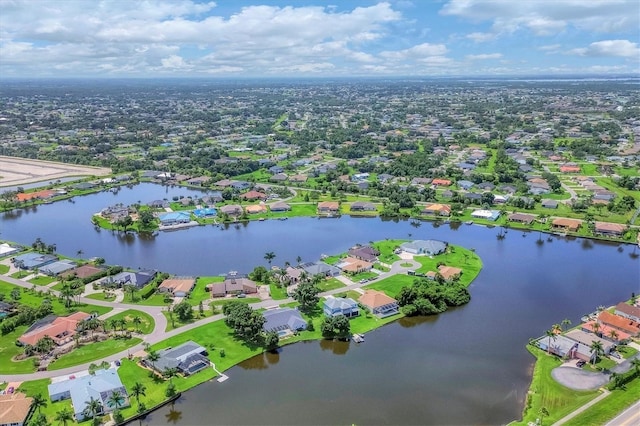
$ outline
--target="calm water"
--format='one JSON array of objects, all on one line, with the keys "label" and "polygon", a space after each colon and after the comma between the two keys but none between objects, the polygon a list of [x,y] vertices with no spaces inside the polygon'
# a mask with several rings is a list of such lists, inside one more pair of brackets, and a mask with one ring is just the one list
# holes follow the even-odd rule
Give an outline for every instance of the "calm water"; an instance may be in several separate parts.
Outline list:
[{"label": "calm water", "polygon": [[258,222],[225,230],[211,226],[160,234],[154,238],[127,237],[108,231],[95,231],[89,215],[114,202],[130,203],[188,194],[190,190],[143,184],[131,189],[122,189],[119,194],[103,193],[77,198],[75,203],[62,202],[3,216],[0,226],[2,238],[29,244],[37,237],[57,245],[59,252],[72,255],[80,249],[88,256],[102,256],[110,263],[134,267],[151,267],[178,274],[209,275],[234,269],[248,273],[256,264],[264,264],[264,252],[275,251],[275,263],[294,262],[298,254],[305,260],[316,260],[321,254],[342,252],[354,243],[389,238],[434,238],[476,249],[485,266],[471,287],[472,303],[435,317],[399,321],[367,334],[365,344],[302,343],[283,348],[279,354],[259,356],[227,371],[229,381],[206,383],[182,396],[171,415],[169,406],[149,416],[144,424],[159,425],[175,422],[182,425],[239,424],[503,424],[519,417],[529,383],[533,360],[524,347],[530,337],[539,336],[545,329],[567,317],[576,323],[583,314],[628,297],[632,291],[640,292],[640,264],[633,247],[557,237],[537,245],[538,234],[510,230],[504,240],[497,240],[497,229],[463,225],[456,229],[425,223],[417,228],[406,222],[385,222],[378,219],[298,219]]}]

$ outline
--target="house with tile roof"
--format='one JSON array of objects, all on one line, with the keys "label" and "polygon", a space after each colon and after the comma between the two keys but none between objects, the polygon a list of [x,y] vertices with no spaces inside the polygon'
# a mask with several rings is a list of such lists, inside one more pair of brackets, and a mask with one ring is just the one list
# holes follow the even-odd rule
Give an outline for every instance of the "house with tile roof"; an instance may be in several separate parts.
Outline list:
[{"label": "house with tile roof", "polygon": [[158,291],[165,293],[169,293],[175,297],[184,297],[188,295],[191,291],[195,285],[195,278],[191,277],[183,277],[179,278],[170,278],[163,281],[158,287]]},{"label": "house with tile roof", "polygon": [[358,302],[365,307],[373,314],[381,318],[393,315],[399,313],[399,306],[396,300],[380,291],[374,290],[366,290],[364,294],[358,298]]},{"label": "house with tile roof", "polygon": [[91,314],[83,312],[77,312],[65,317],[60,317],[50,316],[38,321],[33,325],[21,336],[18,339],[19,344],[35,346],[39,340],[47,336],[51,338],[55,344],[59,346],[72,341],[73,337],[76,333],[80,322],[91,318]]},{"label": "house with tile roof", "polygon": [[31,412],[33,399],[20,392],[17,392],[12,394],[6,394],[0,395],[0,426],[24,426]]},{"label": "house with tile roof", "polygon": [[615,307],[614,313],[619,316],[629,319],[636,322],[640,322],[640,307],[623,302],[619,302]]}]

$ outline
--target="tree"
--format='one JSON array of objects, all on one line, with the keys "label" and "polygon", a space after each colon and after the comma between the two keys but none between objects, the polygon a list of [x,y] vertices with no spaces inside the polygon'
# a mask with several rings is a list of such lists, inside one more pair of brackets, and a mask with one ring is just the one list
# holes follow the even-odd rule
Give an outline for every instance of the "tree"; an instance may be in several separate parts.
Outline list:
[{"label": "tree", "polygon": [[141,323],[142,323],[142,320],[140,316],[136,315],[132,320],[133,323],[137,332],[139,332]]},{"label": "tree", "polygon": [[561,321],[561,324],[564,330],[565,330],[572,324],[570,320],[567,318],[566,318]]},{"label": "tree", "polygon": [[48,426],[49,424],[48,420],[44,414],[40,413],[38,415],[32,418],[29,422],[29,426]]},{"label": "tree", "polygon": [[155,351],[151,349],[148,349],[147,352],[147,358],[146,358],[151,364],[154,371],[155,369],[155,362],[159,360],[160,359],[160,355]]},{"label": "tree", "polygon": [[265,320],[262,314],[254,310],[245,303],[234,301],[224,305],[223,312],[226,316],[225,323],[234,330],[235,334],[241,338],[251,342],[259,342],[262,338],[262,330]]},{"label": "tree", "polygon": [[148,210],[144,210],[139,213],[139,221],[142,228],[149,228],[153,223],[155,219],[153,213]]},{"label": "tree", "polygon": [[97,415],[103,411],[103,408],[101,402],[97,399],[92,398],[94,397],[90,397],[89,401],[85,401],[85,407],[84,412],[86,415],[90,415],[92,419],[95,419]]},{"label": "tree", "polygon": [[37,410],[40,415],[41,412],[41,408],[46,407],[47,405],[47,399],[43,397],[41,393],[39,393],[33,396],[32,408],[37,409]]},{"label": "tree", "polygon": [[350,324],[348,319],[343,315],[338,315],[331,317],[325,317],[321,325],[321,332],[324,338],[328,339],[332,339],[337,338],[343,340],[349,339],[350,333]]},{"label": "tree", "polygon": [[136,400],[138,404],[139,406],[140,404],[140,396],[146,396],[146,386],[143,384],[139,382],[135,382],[131,389],[131,396],[133,396]]},{"label": "tree", "polygon": [[120,391],[116,390],[114,390],[110,395],[107,401],[109,405],[113,407],[117,410],[118,409],[124,404],[125,400],[125,396]]},{"label": "tree", "polygon": [[265,336],[265,348],[269,351],[273,351],[278,348],[279,344],[279,338],[278,333],[274,331],[269,331]]},{"label": "tree", "polygon": [[63,409],[57,412],[54,418],[54,420],[58,421],[58,424],[63,424],[61,425],[66,426],[68,423],[73,422],[73,414],[69,408],[68,407],[64,407]]},{"label": "tree", "polygon": [[82,249],[79,249],[76,254],[78,258],[80,258],[81,259],[84,253]]},{"label": "tree", "polygon": [[546,407],[541,407],[539,411],[540,419],[540,425],[542,425],[544,417],[550,416],[549,415],[549,413]]},{"label": "tree", "polygon": [[193,317],[193,311],[192,307],[187,300],[184,300],[179,303],[173,307],[173,311],[177,314],[178,318],[183,322],[191,320]]},{"label": "tree", "polygon": [[614,341],[617,341],[619,336],[617,332],[615,332],[617,331],[612,329],[609,333],[609,337]]},{"label": "tree", "polygon": [[128,284],[124,286],[124,290],[130,294],[130,298],[131,302],[134,302],[134,296],[138,289],[135,285],[129,284]]},{"label": "tree", "polygon": [[299,254],[296,258],[296,261],[299,266],[302,260],[302,258]]},{"label": "tree", "polygon": [[603,354],[604,354],[603,344],[599,341],[593,341],[591,345],[590,346],[591,352],[594,356],[593,360],[593,364],[594,366],[596,362],[599,357]]},{"label": "tree", "polygon": [[548,338],[547,351],[549,355],[550,353],[551,343],[552,339],[554,342],[557,338],[556,334],[553,329],[548,329],[550,330],[546,330],[545,334]]},{"label": "tree", "polygon": [[633,366],[636,375],[640,375],[640,358],[633,358],[630,362],[631,366]]},{"label": "tree", "polygon": [[268,252],[264,254],[264,259],[267,260],[268,264],[271,265],[273,258],[274,260],[276,256],[274,252]]},{"label": "tree", "polygon": [[293,297],[296,301],[300,303],[300,309],[304,312],[310,312],[316,307],[319,300],[318,294],[320,293],[318,286],[312,282],[301,282],[298,286],[294,292]]},{"label": "tree", "polygon": [[168,378],[170,383],[172,383],[172,381],[173,377],[177,376],[178,372],[178,369],[174,367],[168,367],[164,369],[163,373],[162,373],[165,378]]}]

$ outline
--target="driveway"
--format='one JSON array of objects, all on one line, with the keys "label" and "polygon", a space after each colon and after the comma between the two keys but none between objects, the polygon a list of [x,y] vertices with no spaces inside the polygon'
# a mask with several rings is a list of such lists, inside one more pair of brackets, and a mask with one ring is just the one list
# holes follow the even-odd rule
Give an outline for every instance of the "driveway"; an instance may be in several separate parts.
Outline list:
[{"label": "driveway", "polygon": [[558,367],[552,370],[552,377],[559,383],[569,388],[576,390],[596,390],[609,382],[609,375],[607,374],[587,371],[571,367]]}]

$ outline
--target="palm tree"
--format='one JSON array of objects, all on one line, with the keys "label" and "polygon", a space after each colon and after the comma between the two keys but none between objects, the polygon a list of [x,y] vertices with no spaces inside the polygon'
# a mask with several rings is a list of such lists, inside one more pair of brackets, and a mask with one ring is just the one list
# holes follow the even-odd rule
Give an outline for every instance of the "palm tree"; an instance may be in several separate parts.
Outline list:
[{"label": "palm tree", "polygon": [[47,400],[43,397],[41,393],[39,393],[33,396],[32,407],[36,409],[40,415],[41,411],[41,407],[42,408],[47,406]]},{"label": "palm tree", "polygon": [[560,324],[554,324],[552,327],[552,331],[556,334],[560,334],[562,331],[562,326],[561,328]]},{"label": "palm tree", "polygon": [[592,325],[592,329],[594,333],[594,334],[598,335],[600,328],[600,324],[597,322],[596,322]]},{"label": "palm tree", "polygon": [[540,425],[542,425],[542,422],[544,417],[549,416],[549,413],[545,406],[539,409],[540,421]]},{"label": "palm tree", "polygon": [[81,259],[83,254],[84,254],[83,250],[81,249],[79,249],[76,254],[77,254],[78,258],[80,258]]},{"label": "palm tree", "polygon": [[92,419],[95,419],[96,415],[102,412],[103,410],[102,404],[101,404],[100,400],[90,397],[90,401],[85,401],[85,407],[84,411],[86,415],[87,414],[91,415]]},{"label": "palm tree", "polygon": [[125,332],[125,328],[127,324],[127,322],[124,318],[120,318],[118,321],[119,326],[121,327],[121,331]]},{"label": "palm tree", "polygon": [[590,347],[591,351],[591,353],[595,355],[593,359],[593,364],[594,366],[596,362],[599,357],[604,353],[603,344],[599,341],[593,341]]},{"label": "palm tree", "polygon": [[274,252],[268,252],[264,254],[264,259],[267,260],[267,261],[270,266],[272,261],[276,256]]},{"label": "palm tree", "polygon": [[57,412],[55,417],[54,418],[58,423],[59,424],[63,424],[61,425],[66,426],[68,423],[73,421],[73,414],[69,409],[67,406],[60,411]]},{"label": "palm tree", "polygon": [[120,408],[124,403],[125,401],[125,397],[120,391],[116,390],[114,390],[111,394],[108,399],[108,404],[115,408],[116,409]]},{"label": "palm tree", "polygon": [[572,324],[570,320],[567,318],[566,318],[562,320],[561,324],[564,330],[565,330]]},{"label": "palm tree", "polygon": [[178,373],[178,369],[173,367],[167,367],[163,372],[163,376],[167,377],[169,380],[170,384],[172,384],[172,378],[176,376]]},{"label": "palm tree", "polygon": [[140,316],[136,315],[132,320],[133,323],[137,332],[139,332],[139,326],[141,325],[142,321]]},{"label": "palm tree", "polygon": [[557,338],[556,333],[552,330],[554,329],[550,329],[545,332],[546,337],[548,337],[548,341],[547,350],[548,354],[550,354],[551,342],[551,340],[555,341]]},{"label": "palm tree", "polygon": [[131,396],[132,396],[137,399],[136,400],[138,405],[140,405],[140,399],[139,401],[140,396],[146,396],[146,386],[143,384],[139,382],[135,382],[132,388],[131,389]]},{"label": "palm tree", "polygon": [[617,341],[617,340],[619,336],[616,330],[612,330],[609,332],[609,336],[614,342]]},{"label": "palm tree", "polygon": [[156,351],[152,350],[148,350],[147,360],[150,362],[151,362],[153,370],[155,371],[155,361],[158,361],[160,358],[160,356]]},{"label": "palm tree", "polygon": [[110,321],[109,319],[109,324],[111,327],[115,335],[116,333],[117,335],[117,327],[119,323],[118,319],[114,318],[113,317]]},{"label": "palm tree", "polygon": [[635,358],[630,361],[630,364],[634,367],[636,375],[640,375],[640,360],[639,358]]},{"label": "palm tree", "polygon": [[302,260],[302,257],[298,255],[296,258],[296,261],[299,266]]}]

